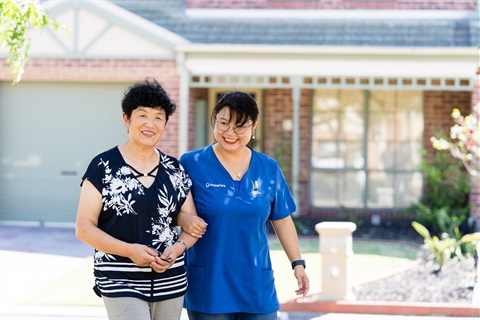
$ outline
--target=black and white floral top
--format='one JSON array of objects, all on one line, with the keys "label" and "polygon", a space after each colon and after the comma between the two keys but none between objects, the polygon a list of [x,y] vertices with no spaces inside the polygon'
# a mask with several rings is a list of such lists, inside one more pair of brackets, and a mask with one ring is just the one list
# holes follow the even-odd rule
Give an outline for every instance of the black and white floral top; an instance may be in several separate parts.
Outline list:
[{"label": "black and white floral top", "polygon": [[[124,160],[118,148],[115,147],[96,156],[90,163],[82,180],[88,179],[102,195],[103,208],[99,216],[98,227],[110,235],[125,242],[143,244],[156,249],[160,253],[168,246],[173,245],[179,235],[179,229],[175,224],[175,218],[186,198],[192,184],[186,172],[176,159],[160,152],[160,162],[154,183],[147,189],[136,177],[136,173]],[[154,302],[182,296],[186,293],[187,282],[184,264],[184,255],[178,257],[175,263],[163,273],[158,273],[149,267],[138,267],[128,258],[106,253],[95,249],[94,263],[95,291],[99,294],[109,297],[136,297],[150,302]]]}]

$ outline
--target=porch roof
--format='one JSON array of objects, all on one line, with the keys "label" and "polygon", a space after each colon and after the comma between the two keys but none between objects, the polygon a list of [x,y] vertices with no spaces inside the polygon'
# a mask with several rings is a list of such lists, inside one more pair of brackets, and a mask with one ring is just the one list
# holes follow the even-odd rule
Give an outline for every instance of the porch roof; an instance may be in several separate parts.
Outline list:
[{"label": "porch roof", "polygon": [[[380,48],[328,47],[280,46],[239,46],[181,45],[176,48],[183,56],[183,64],[191,75],[206,76],[281,76],[358,78],[435,79],[472,79],[478,64],[478,51],[470,48],[453,48],[449,49],[427,48]],[[472,83],[467,84],[469,88]]]}]

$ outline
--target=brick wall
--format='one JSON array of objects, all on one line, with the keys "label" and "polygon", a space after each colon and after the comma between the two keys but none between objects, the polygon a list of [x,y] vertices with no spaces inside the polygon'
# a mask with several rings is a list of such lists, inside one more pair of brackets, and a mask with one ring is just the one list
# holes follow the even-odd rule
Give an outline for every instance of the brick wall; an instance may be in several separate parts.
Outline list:
[{"label": "brick wall", "polygon": [[472,93],[467,91],[457,92],[459,91],[426,91],[424,94],[424,121],[425,125],[424,146],[428,152],[434,151],[430,140],[432,136],[436,136],[439,130],[448,136],[450,128],[454,123],[451,115],[453,108],[458,108],[462,114],[470,113]]},{"label": "brick wall", "polygon": [[275,158],[280,164],[287,180],[290,184],[292,180],[291,169],[292,131],[283,130],[283,119],[293,119],[291,90],[287,89],[266,89],[264,93],[263,136],[264,137],[263,152]]},{"label": "brick wall", "polygon": [[[26,64],[24,73],[22,77],[22,81],[40,81],[44,82],[55,81],[112,83],[119,82],[129,82],[133,83],[143,79],[148,76],[155,77],[162,85],[171,99],[177,104],[177,110],[170,118],[168,123],[162,140],[158,146],[162,151],[176,157],[178,156],[178,100],[179,96],[178,87],[179,80],[176,70],[176,63],[172,60],[128,60],[106,59],[32,59]],[[10,81],[14,78],[10,72],[10,68],[6,64],[6,60],[0,60],[0,80]]]},{"label": "brick wall", "polygon": [[415,0],[295,0],[244,0],[240,1],[224,0],[186,0],[187,8],[231,9],[320,9],[327,10],[350,9],[367,9],[390,10],[475,10],[477,4],[476,0]]}]

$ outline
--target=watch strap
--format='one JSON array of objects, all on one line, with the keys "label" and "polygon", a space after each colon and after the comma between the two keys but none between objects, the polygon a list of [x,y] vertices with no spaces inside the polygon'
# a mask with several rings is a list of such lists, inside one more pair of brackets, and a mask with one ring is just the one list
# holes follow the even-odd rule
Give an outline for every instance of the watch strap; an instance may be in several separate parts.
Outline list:
[{"label": "watch strap", "polygon": [[305,260],[301,259],[303,260],[296,260],[291,263],[292,267],[293,270],[296,266],[301,265],[305,268],[306,268],[306,265]]}]

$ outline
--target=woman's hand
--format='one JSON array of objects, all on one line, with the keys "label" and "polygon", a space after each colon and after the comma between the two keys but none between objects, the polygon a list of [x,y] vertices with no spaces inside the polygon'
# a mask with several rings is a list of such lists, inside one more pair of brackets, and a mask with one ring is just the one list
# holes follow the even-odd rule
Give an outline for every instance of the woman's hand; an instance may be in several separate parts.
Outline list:
[{"label": "woman's hand", "polygon": [[182,230],[190,235],[195,238],[201,238],[205,233],[207,229],[207,223],[203,219],[196,215],[190,214],[180,211],[180,212],[177,218],[178,225],[180,226]]},{"label": "woman's hand", "polygon": [[134,262],[136,266],[142,267],[146,267],[151,265],[156,259],[155,259],[158,254],[156,250],[145,245],[139,244],[130,244],[129,249],[128,258]]},{"label": "woman's hand", "polygon": [[294,275],[297,280],[299,290],[295,290],[295,291],[297,295],[301,295],[305,297],[309,290],[309,279],[305,272],[305,270],[303,266],[296,266],[294,270]]},{"label": "woman's hand", "polygon": [[184,248],[182,244],[177,242],[170,246],[165,248],[164,252],[156,256],[154,261],[150,263],[150,266],[155,272],[162,273],[172,266],[176,261],[177,258],[184,252]]}]

